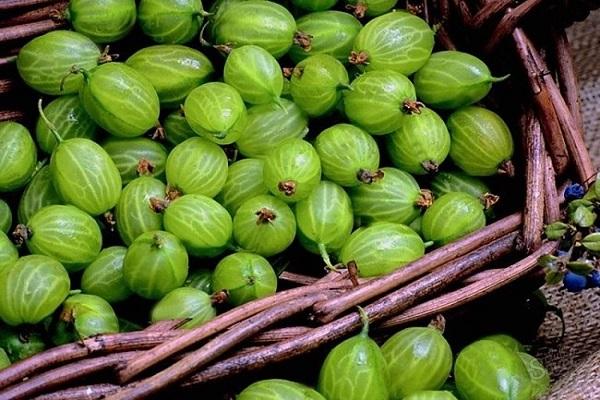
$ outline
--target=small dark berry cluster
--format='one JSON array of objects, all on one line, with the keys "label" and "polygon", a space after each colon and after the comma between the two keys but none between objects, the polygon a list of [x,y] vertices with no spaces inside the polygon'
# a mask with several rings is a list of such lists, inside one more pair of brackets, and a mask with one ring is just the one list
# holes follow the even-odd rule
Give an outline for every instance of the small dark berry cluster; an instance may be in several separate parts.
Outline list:
[{"label": "small dark berry cluster", "polygon": [[586,190],[583,185],[576,183],[570,185],[565,189],[564,196],[568,203],[564,211],[563,220],[545,226],[545,236],[550,240],[556,240],[560,241],[559,249],[555,255],[545,255],[538,260],[538,264],[544,268],[547,284],[562,284],[567,291],[577,293],[585,289],[600,288],[600,224],[596,226],[597,216],[600,211],[600,179]]}]

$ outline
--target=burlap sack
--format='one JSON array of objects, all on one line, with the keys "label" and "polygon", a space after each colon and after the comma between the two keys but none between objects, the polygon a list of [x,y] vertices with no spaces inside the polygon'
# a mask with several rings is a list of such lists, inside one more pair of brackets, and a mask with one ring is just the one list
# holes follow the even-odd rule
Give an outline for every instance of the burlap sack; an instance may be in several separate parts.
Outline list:
[{"label": "burlap sack", "polygon": [[[549,370],[555,382],[551,392],[547,397],[548,400],[577,400],[600,399],[600,291],[591,289],[581,294],[571,294],[554,288],[544,289],[550,304],[559,305],[563,311],[566,324],[565,338],[559,342],[561,324],[557,318],[548,318],[540,330],[537,346],[536,354]],[[570,28],[569,36],[573,48],[574,62],[578,71],[581,101],[587,142],[592,156],[597,166],[600,167],[600,11],[595,11],[585,22],[579,23]]]}]

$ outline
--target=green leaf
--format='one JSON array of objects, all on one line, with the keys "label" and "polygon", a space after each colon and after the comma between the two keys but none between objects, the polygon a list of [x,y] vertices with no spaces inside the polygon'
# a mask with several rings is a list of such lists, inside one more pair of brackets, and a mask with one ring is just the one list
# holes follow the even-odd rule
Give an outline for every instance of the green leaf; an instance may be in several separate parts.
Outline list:
[{"label": "green leaf", "polygon": [[579,206],[575,211],[571,217],[573,222],[580,227],[585,228],[591,227],[594,223],[598,215],[592,211],[585,206]]},{"label": "green leaf", "polygon": [[555,285],[561,283],[563,279],[564,275],[564,273],[557,271],[548,271],[545,276],[545,280],[548,285]]},{"label": "green leaf", "polygon": [[547,254],[538,258],[537,264],[541,267],[545,269],[553,270],[558,270],[559,262],[560,261],[558,257],[548,254]]},{"label": "green leaf", "polygon": [[584,259],[580,259],[575,261],[571,261],[567,263],[567,268],[571,271],[580,275],[586,276],[594,270],[594,265],[592,261]]},{"label": "green leaf", "polygon": [[600,252],[600,232],[596,232],[598,233],[593,233],[586,236],[581,240],[581,244],[588,250],[594,252]]},{"label": "green leaf", "polygon": [[545,226],[544,231],[546,237],[550,240],[558,240],[562,238],[567,232],[570,228],[568,224],[561,222],[555,222]]},{"label": "green leaf", "polygon": [[589,192],[593,192],[596,198],[600,198],[600,172],[598,175],[597,173],[596,179],[592,187],[589,191]]}]

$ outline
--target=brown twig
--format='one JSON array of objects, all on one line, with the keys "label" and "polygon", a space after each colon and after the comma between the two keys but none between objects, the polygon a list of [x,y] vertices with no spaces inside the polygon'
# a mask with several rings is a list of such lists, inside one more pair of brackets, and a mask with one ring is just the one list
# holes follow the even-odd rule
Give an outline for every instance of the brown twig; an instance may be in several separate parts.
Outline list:
[{"label": "brown twig", "polygon": [[0,11],[4,11],[27,7],[52,3],[56,2],[58,0],[3,0],[0,3]]},{"label": "brown twig", "polygon": [[313,328],[302,326],[294,326],[292,327],[288,327],[276,329],[271,330],[260,333],[251,339],[251,343],[260,345],[276,343],[299,336],[311,331]]},{"label": "brown twig", "polygon": [[[577,125],[556,83],[549,74],[541,74],[540,79],[542,84],[546,87],[553,107],[557,116],[564,138],[569,153],[573,160],[573,165],[580,183],[586,185],[590,178],[595,177],[596,171],[583,138],[583,134],[579,130]],[[539,71],[547,71],[548,68],[531,42],[525,34],[518,28],[514,34],[528,48],[528,53]]]},{"label": "brown twig", "polygon": [[463,286],[469,285],[476,282],[494,275],[498,273],[498,272],[502,270],[501,268],[494,268],[492,269],[488,269],[484,270],[466,278],[466,279],[462,281]]},{"label": "brown twig", "polygon": [[415,261],[394,271],[390,274],[370,281],[329,301],[315,305],[313,309],[315,318],[322,322],[328,322],[342,313],[357,305],[378,297],[444,264],[468,253],[518,228],[522,221],[521,214],[517,213],[507,217],[457,241],[434,251]]},{"label": "brown twig", "polygon": [[557,192],[556,183],[556,179],[551,159],[546,155],[545,162],[544,187],[545,196],[544,209],[545,223],[549,224],[560,219],[560,205],[562,202]]},{"label": "brown twig", "polygon": [[13,91],[20,86],[19,82],[14,79],[0,79],[0,94],[5,94],[10,92]]},{"label": "brown twig", "polygon": [[147,352],[129,362],[119,372],[120,379],[124,382],[129,380],[146,369],[195,344],[228,328],[233,325],[269,308],[277,304],[282,304],[308,294],[322,292],[328,289],[351,287],[351,283],[344,281],[330,281],[313,284],[309,286],[300,287],[277,293],[275,295],[254,301],[235,308],[219,316],[213,320],[196,328],[184,332],[177,338],[161,344],[155,348],[151,352]]},{"label": "brown twig", "polygon": [[397,328],[408,323],[436,315],[458,307],[482,297],[524,276],[537,267],[537,261],[540,256],[554,252],[557,247],[557,242],[548,242],[541,247],[529,256],[510,266],[499,270],[494,270],[494,273],[487,276],[467,286],[420,304],[396,316],[385,321],[381,324],[377,325],[375,329],[382,329]]},{"label": "brown twig", "polygon": [[120,386],[109,384],[96,384],[94,385],[89,385],[70,388],[38,396],[31,400],[94,400],[100,399],[109,394],[116,392],[120,387]]},{"label": "brown twig", "polygon": [[0,398],[16,400],[29,399],[33,396],[53,389],[73,381],[114,367],[118,364],[127,360],[134,356],[136,352],[123,352],[95,358],[90,358],[60,367],[35,376],[0,392]]},{"label": "brown twig", "polygon": [[239,323],[236,328],[227,331],[170,366],[156,374],[118,392],[107,398],[111,400],[128,400],[143,399],[162,390],[182,380],[229,350],[242,341],[254,335],[263,329],[275,323],[305,310],[310,307],[317,301],[325,299],[331,294],[322,291],[302,296],[286,303],[280,303]]},{"label": "brown twig", "polygon": [[24,120],[26,116],[25,112],[24,112],[20,110],[0,110],[0,122],[3,121],[9,121],[13,120],[16,121],[20,121]]},{"label": "brown twig", "polygon": [[529,84],[533,97],[538,117],[542,125],[547,150],[549,151],[556,173],[560,175],[565,172],[569,161],[569,157],[556,111],[552,103],[549,92],[544,83],[544,76],[547,72],[540,69],[535,63],[521,29],[516,29],[513,33],[513,38],[515,42],[518,56],[524,69],[527,74]]},{"label": "brown twig", "polygon": [[[210,366],[193,376],[186,382],[184,386],[192,386],[211,381],[224,377],[229,377],[253,370],[259,369],[269,364],[286,360],[311,351],[322,345],[330,343],[350,334],[361,326],[361,319],[358,313],[351,313],[334,321],[314,329],[301,336],[268,346],[262,349],[223,361]],[[473,273],[487,263],[507,254],[511,251],[517,232],[513,232],[497,240],[491,248],[487,246],[466,257],[463,262],[448,268],[441,268],[422,278],[381,298],[364,308],[369,318],[372,323],[391,317],[397,313],[407,309],[420,300],[432,295],[454,283]],[[471,262],[474,258],[478,262]]]},{"label": "brown twig", "polygon": [[48,32],[65,26],[66,22],[56,22],[50,19],[40,21],[16,26],[0,28],[0,43],[37,36]]},{"label": "brown twig", "polygon": [[292,283],[303,286],[314,284],[319,279],[314,277],[291,272],[285,271],[279,275],[279,280]]},{"label": "brown twig", "polygon": [[487,22],[496,17],[509,6],[513,3],[513,0],[499,0],[490,2],[483,6],[472,18],[470,22],[470,28],[476,30],[482,27],[487,24]]},{"label": "brown twig", "polygon": [[525,114],[523,126],[523,132],[526,142],[526,192],[525,207],[523,223],[523,246],[526,253],[529,254],[538,248],[542,242],[542,234],[544,219],[544,199],[545,153],[544,146],[540,124],[533,112],[530,111]]},{"label": "brown twig", "polygon": [[558,77],[562,94],[568,105],[579,131],[583,133],[583,119],[581,113],[577,79],[573,62],[570,45],[567,36],[566,31],[562,31],[554,34],[554,48]]},{"label": "brown twig", "polygon": [[7,18],[0,20],[0,27],[9,26],[15,26],[38,21],[50,18],[55,14],[59,14],[65,10],[68,5],[68,1],[61,0],[58,3],[49,5],[44,7],[31,10],[26,10],[22,12],[14,14]]},{"label": "brown twig", "polygon": [[526,0],[513,9],[509,8],[503,17],[497,25],[491,36],[484,45],[484,52],[490,54],[499,44],[515,30],[523,18],[527,16],[532,10],[545,0]]}]

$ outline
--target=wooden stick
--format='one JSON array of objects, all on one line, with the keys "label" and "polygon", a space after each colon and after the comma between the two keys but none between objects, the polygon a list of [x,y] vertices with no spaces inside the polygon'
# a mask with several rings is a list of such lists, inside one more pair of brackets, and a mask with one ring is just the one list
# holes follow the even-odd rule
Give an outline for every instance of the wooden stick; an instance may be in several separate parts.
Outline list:
[{"label": "wooden stick", "polygon": [[545,223],[548,224],[552,223],[560,219],[560,205],[562,202],[557,192],[556,185],[556,179],[551,158],[546,155],[545,162],[545,166],[546,168],[544,176],[544,185],[545,199],[544,203],[545,209],[544,213],[545,217]]},{"label": "wooden stick", "polygon": [[542,234],[544,222],[544,196],[545,156],[546,158],[540,123],[532,112],[528,112],[525,117],[523,133],[526,140],[526,195],[523,225],[523,246],[526,253],[529,254],[541,246],[542,240]]},{"label": "wooden stick", "polygon": [[0,20],[0,27],[9,26],[15,26],[38,21],[49,18],[52,19],[53,15],[59,15],[64,12],[68,5],[68,1],[61,0],[60,2],[43,7],[31,10],[27,10],[4,19]]},{"label": "wooden stick", "polygon": [[357,305],[378,297],[396,288],[409,281],[425,274],[444,264],[464,255],[518,228],[522,222],[522,218],[520,212],[509,216],[478,231],[432,252],[417,260],[402,267],[387,275],[375,279],[324,303],[317,303],[313,309],[314,318],[322,322],[329,322],[342,313]]},{"label": "wooden stick", "polygon": [[65,26],[66,22],[56,22],[50,19],[40,21],[16,26],[0,28],[0,43],[2,43],[19,39],[23,39],[41,35],[48,32]]},{"label": "wooden stick", "polygon": [[116,392],[121,387],[113,384],[95,384],[93,385],[89,385],[70,388],[46,394],[41,395],[32,399],[33,400],[95,400],[100,399],[109,394]]},{"label": "wooden stick", "polygon": [[292,327],[288,327],[270,330],[258,334],[251,339],[251,343],[261,345],[274,343],[289,339],[305,334],[313,329],[313,328],[302,326],[294,326]]},{"label": "wooden stick", "polygon": [[308,294],[322,292],[328,289],[351,287],[351,283],[344,281],[329,281],[287,290],[268,297],[251,302],[235,308],[196,328],[183,332],[178,338],[163,343],[152,350],[141,355],[128,362],[119,374],[120,378],[124,382],[129,380],[146,369],[195,344],[226,329],[231,326],[271,307],[277,304],[282,304]]},{"label": "wooden stick", "polygon": [[439,314],[466,304],[484,296],[524,276],[537,267],[537,261],[540,256],[552,253],[558,248],[558,242],[547,242],[540,248],[530,255],[509,267],[497,270],[493,273],[465,287],[443,295],[429,301],[420,304],[400,314],[385,321],[381,324],[376,326],[375,329],[384,329],[397,328],[406,324]]},{"label": "wooden stick", "polygon": [[547,150],[549,151],[556,172],[559,176],[564,173],[569,162],[569,156],[558,118],[547,88],[543,83],[543,76],[546,72],[539,69],[534,62],[528,46],[524,39],[524,34],[520,29],[516,29],[513,33],[513,38],[515,42],[518,56],[527,75],[538,117],[542,125]]},{"label": "wooden stick", "polygon": [[129,359],[134,356],[135,352],[123,352],[95,358],[89,358],[42,373],[0,392],[0,398],[16,400],[29,399],[33,396],[53,389],[64,385],[75,380],[112,368],[116,367],[116,365]]},{"label": "wooden stick", "polygon": [[10,65],[15,63],[17,59],[17,55],[10,55],[12,56],[8,56],[0,58],[0,67],[3,66]]},{"label": "wooden stick", "polygon": [[561,92],[568,105],[572,115],[578,128],[579,132],[583,133],[583,120],[581,112],[577,77],[575,71],[571,49],[566,32],[563,30],[554,34],[554,49],[557,69]]},{"label": "wooden stick", "polygon": [[484,46],[484,52],[491,54],[498,45],[515,30],[523,18],[527,16],[532,10],[545,0],[526,0],[513,9],[509,8]]},{"label": "wooden stick", "polygon": [[19,110],[0,110],[0,122],[3,121],[20,121],[24,120],[26,115],[23,111]]},{"label": "wooden stick", "polygon": [[471,19],[469,28],[475,30],[481,29],[485,25],[492,19],[496,17],[503,11],[510,6],[514,2],[511,0],[495,0],[497,1],[490,2],[484,5]]},{"label": "wooden stick", "polygon": [[20,86],[20,82],[16,81],[13,79],[0,79],[0,94],[5,94],[10,92],[14,90]]},{"label": "wooden stick", "polygon": [[[361,326],[361,319],[358,313],[353,312],[332,322],[316,328],[299,337],[271,345],[259,350],[223,361],[210,366],[193,376],[186,382],[184,386],[192,386],[214,380],[225,376],[230,377],[246,372],[259,369],[269,364],[286,360],[311,351],[325,344],[333,342],[354,332]],[[364,308],[372,323],[381,321],[407,309],[420,300],[428,297],[471,274],[490,262],[510,253],[518,232],[514,232],[495,241],[491,249],[487,246],[474,253],[471,259],[478,259],[477,263],[465,258],[463,263],[447,268],[441,268],[422,278],[381,298]]]},{"label": "wooden stick", "polygon": [[[597,174],[583,138],[583,134],[579,130],[568,107],[565,102],[556,83],[549,74],[543,73],[540,78],[543,85],[547,88],[551,103],[554,108],[563,133],[565,143],[573,160],[573,166],[577,174],[580,183],[585,185]],[[531,42],[521,29],[516,29],[514,35],[527,46],[528,53],[539,71],[548,71],[548,68]]]},{"label": "wooden stick", "polygon": [[4,11],[27,7],[52,3],[56,2],[58,0],[2,0],[0,3],[0,11]]},{"label": "wooden stick", "polygon": [[319,278],[286,271],[283,271],[279,276],[280,280],[304,286],[312,284],[319,280]]},{"label": "wooden stick", "polygon": [[[162,390],[182,380],[229,350],[242,341],[254,335],[263,329],[279,321],[305,310],[310,307],[317,301],[327,298],[331,293],[316,292],[300,297],[285,303],[279,303],[273,307],[245,320],[237,325],[236,329],[229,330],[165,369],[148,378],[143,380],[108,397],[111,400],[128,400],[143,399]],[[119,376],[122,382],[128,379],[129,375]]]}]

